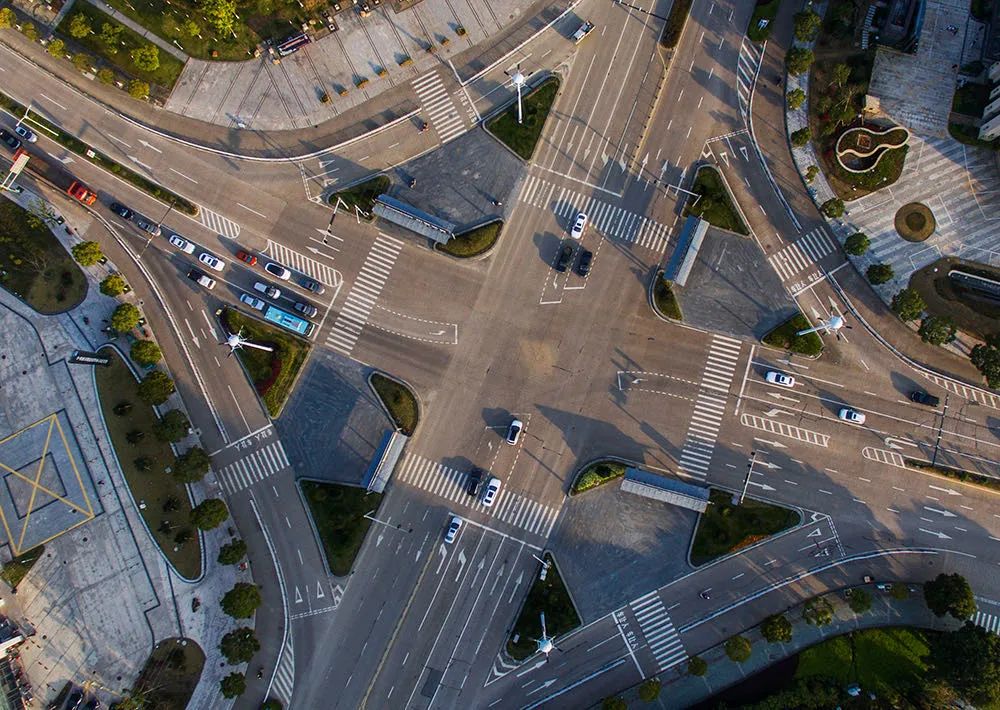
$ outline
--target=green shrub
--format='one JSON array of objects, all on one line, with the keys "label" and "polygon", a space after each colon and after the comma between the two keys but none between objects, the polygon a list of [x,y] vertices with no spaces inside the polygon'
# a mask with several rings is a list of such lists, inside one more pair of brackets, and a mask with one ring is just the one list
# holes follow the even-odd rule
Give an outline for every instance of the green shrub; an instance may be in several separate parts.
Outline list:
[{"label": "green shrub", "polygon": [[870,247],[870,240],[866,234],[862,232],[856,232],[846,237],[844,248],[848,254],[856,256],[861,256],[867,252]]},{"label": "green shrub", "polygon": [[138,340],[132,344],[130,351],[130,356],[136,363],[142,366],[150,366],[154,365],[162,359],[162,354],[157,344],[150,340]]},{"label": "green shrub", "polygon": [[904,321],[911,321],[917,319],[923,313],[927,306],[920,294],[914,288],[904,288],[894,295],[891,302],[891,308],[895,314]]},{"label": "green shrub", "polygon": [[220,690],[224,698],[231,699],[242,695],[246,689],[246,682],[244,674],[233,672],[223,678],[220,682]]},{"label": "green shrub", "polygon": [[119,296],[125,292],[128,285],[124,278],[119,273],[111,273],[100,282],[100,290],[102,294],[113,297]]},{"label": "green shrub", "polygon": [[955,323],[949,316],[930,316],[922,321],[920,326],[918,332],[923,341],[935,345],[943,345],[952,341],[956,338],[957,328]]},{"label": "green shrub", "polygon": [[811,139],[811,131],[808,126],[806,126],[793,132],[790,137],[792,146],[800,148],[807,146]]},{"label": "green shrub", "polygon": [[788,107],[792,110],[797,110],[803,106],[806,100],[806,95],[804,91],[798,87],[787,93],[787,99]]},{"label": "green shrub", "polygon": [[837,219],[843,216],[845,211],[844,201],[839,198],[831,198],[823,203],[820,208],[822,213],[828,218],[833,219]]},{"label": "green shrub", "polygon": [[221,499],[211,498],[203,501],[192,509],[190,516],[191,523],[202,530],[208,530],[215,529],[229,518],[229,512],[225,503]]},{"label": "green shrub", "polygon": [[173,474],[176,479],[184,483],[192,483],[202,480],[209,470],[211,465],[211,457],[199,446],[194,446],[176,459],[173,469]]},{"label": "green shrub", "polygon": [[52,39],[47,46],[47,50],[50,55],[57,58],[62,58],[65,54],[65,44],[63,40],[59,39]]},{"label": "green shrub", "polygon": [[792,638],[793,629],[791,624],[785,616],[781,614],[778,614],[767,617],[762,623],[760,629],[762,635],[769,643],[784,642],[789,642]]},{"label": "green shrub", "polygon": [[247,552],[247,543],[241,539],[234,538],[231,542],[224,544],[221,548],[217,560],[219,564],[228,565],[235,565],[242,561],[246,556]]},{"label": "green shrub", "polygon": [[184,412],[178,409],[172,409],[165,413],[157,423],[153,427],[154,433],[159,440],[164,442],[175,443],[181,440],[187,436],[190,430],[190,423],[188,418]]},{"label": "green shrub", "polygon": [[163,372],[159,370],[154,370],[146,375],[137,387],[137,394],[140,399],[147,404],[157,406],[164,403],[175,390],[174,382]]},{"label": "green shrub", "polygon": [[808,600],[805,605],[803,611],[803,618],[808,624],[820,627],[830,624],[833,619],[833,607],[827,600],[819,597]]},{"label": "green shrub", "polygon": [[894,272],[890,264],[883,263],[870,265],[866,271],[866,275],[869,281],[874,285],[878,285],[886,283],[894,278]]},{"label": "green shrub", "polygon": [[814,55],[812,51],[806,48],[792,47],[787,53],[785,58],[786,68],[789,73],[795,76],[801,75],[809,70],[814,60]]},{"label": "green shrub", "polygon": [[872,600],[870,594],[863,589],[859,588],[855,588],[847,591],[847,597],[850,608],[857,614],[862,614],[868,611],[872,605]]},{"label": "green shrub", "polygon": [[92,266],[96,264],[103,258],[103,254],[97,242],[91,241],[84,241],[74,245],[71,249],[71,252],[76,261],[83,266]]},{"label": "green shrub", "polygon": [[752,646],[750,640],[743,636],[737,635],[726,641],[725,646],[726,655],[734,662],[741,663],[749,659],[752,653]]},{"label": "green shrub", "polygon": [[688,673],[691,675],[700,677],[706,675],[709,666],[705,660],[698,656],[692,656],[688,662]]},{"label": "green shrub", "polygon": [[638,695],[641,700],[648,703],[656,701],[659,697],[661,692],[661,681],[657,678],[653,677],[648,679],[639,686]]},{"label": "green shrub", "polygon": [[262,600],[259,589],[256,585],[243,582],[237,582],[230,591],[225,594],[220,602],[221,607],[226,614],[234,618],[251,618],[254,612],[260,605]]},{"label": "green shrub", "polygon": [[138,324],[141,318],[141,313],[137,307],[130,303],[123,303],[118,306],[112,314],[110,320],[110,324],[113,329],[119,333],[126,333],[134,329]]},{"label": "green shrub", "polygon": [[821,25],[821,19],[818,14],[810,10],[797,13],[794,17],[794,30],[795,38],[802,42],[808,42],[814,39]]},{"label": "green shrub", "polygon": [[72,37],[79,39],[90,35],[93,31],[89,19],[83,13],[77,13],[71,18],[69,26],[69,32]]}]

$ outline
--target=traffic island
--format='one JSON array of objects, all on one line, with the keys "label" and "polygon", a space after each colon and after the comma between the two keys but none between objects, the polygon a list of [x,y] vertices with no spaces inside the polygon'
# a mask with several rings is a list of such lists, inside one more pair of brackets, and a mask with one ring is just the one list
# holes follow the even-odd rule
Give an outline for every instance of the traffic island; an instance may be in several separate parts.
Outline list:
[{"label": "traffic island", "polygon": [[408,437],[413,435],[419,420],[419,409],[416,396],[404,383],[379,373],[372,373],[369,378],[370,385],[377,394],[399,430]]},{"label": "traffic island", "polygon": [[274,348],[270,351],[247,347],[237,349],[236,354],[272,418],[279,416],[297,380],[299,374],[311,348],[308,342],[290,333],[251,317],[228,307],[222,311],[221,319],[228,333],[242,333],[247,340]]},{"label": "traffic island", "polygon": [[[141,707],[148,703],[159,710],[184,710],[188,705],[200,679],[205,661],[205,653],[196,642],[187,638],[168,638],[158,643],[148,658],[133,687],[125,696],[133,699],[144,698],[145,702],[137,703]],[[117,707],[127,707],[123,701]]]},{"label": "traffic island", "polygon": [[376,515],[383,495],[376,493],[370,493],[363,488],[304,479],[300,484],[302,493],[309,507],[310,515],[323,548],[328,565],[332,574],[341,577],[349,575],[356,556],[373,521],[365,514]]},{"label": "traffic island", "polygon": [[355,215],[359,209],[362,213],[362,217],[368,221],[372,221],[374,216],[372,211],[377,197],[387,191],[392,183],[387,175],[378,175],[370,179],[341,191],[333,193],[329,196],[328,201],[336,210],[345,209]]},{"label": "traffic island", "polygon": [[545,124],[549,112],[558,92],[560,82],[557,77],[551,76],[522,97],[523,122],[518,124],[518,104],[516,99],[508,108],[486,122],[486,129],[499,140],[525,161],[530,161]]},{"label": "traffic island", "polygon": [[435,249],[456,258],[471,258],[483,255],[491,250],[497,242],[501,233],[503,225],[502,221],[496,220],[456,235],[446,243],[435,243]]},{"label": "traffic island", "polygon": [[706,511],[699,516],[689,556],[692,565],[699,566],[723,556],[733,553],[799,524],[802,518],[797,511],[746,497],[742,504],[734,504],[732,492],[713,488],[710,492],[709,505]]},{"label": "traffic island", "polygon": [[799,312],[766,334],[761,340],[764,344],[772,347],[812,357],[818,356],[823,350],[822,340],[817,333],[810,333],[803,335],[797,335],[800,331],[808,329],[812,326],[803,314]]},{"label": "traffic island", "polygon": [[672,283],[664,278],[664,272],[661,271],[656,277],[653,287],[653,303],[658,313],[664,317],[679,321],[683,321],[683,314],[681,310],[680,305],[673,291]]},{"label": "traffic island", "polygon": [[688,201],[683,211],[684,216],[694,215],[699,217],[716,227],[748,237],[749,232],[730,193],[725,184],[720,172],[714,166],[704,165],[696,172],[691,190],[696,195]]},{"label": "traffic island", "polygon": [[537,574],[528,593],[506,645],[506,651],[511,658],[517,661],[523,661],[536,653],[538,642],[543,636],[541,621],[541,613],[545,614],[545,630],[546,638],[551,639],[558,649],[558,638],[579,626],[581,619],[556,567],[554,559],[550,553],[544,553],[543,564],[548,566],[544,581]]}]

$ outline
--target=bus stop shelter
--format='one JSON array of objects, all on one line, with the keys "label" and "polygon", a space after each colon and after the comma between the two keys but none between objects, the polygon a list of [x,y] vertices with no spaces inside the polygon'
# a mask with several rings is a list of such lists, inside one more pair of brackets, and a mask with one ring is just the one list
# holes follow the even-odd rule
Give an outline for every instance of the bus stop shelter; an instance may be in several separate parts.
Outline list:
[{"label": "bus stop shelter", "polygon": [[455,236],[456,225],[452,223],[433,216],[407,203],[385,194],[377,196],[373,209],[374,214],[406,229],[421,235],[441,244],[445,244]]},{"label": "bus stop shelter", "polygon": [[641,469],[631,467],[627,469],[621,485],[621,490],[664,502],[701,513],[706,510],[709,502],[709,492],[707,488],[690,484]]}]

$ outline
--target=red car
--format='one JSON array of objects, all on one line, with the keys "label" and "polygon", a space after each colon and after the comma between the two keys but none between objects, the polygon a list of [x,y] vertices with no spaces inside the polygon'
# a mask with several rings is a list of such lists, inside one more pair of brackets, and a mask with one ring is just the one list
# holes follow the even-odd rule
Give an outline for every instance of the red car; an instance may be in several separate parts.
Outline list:
[{"label": "red car", "polygon": [[236,252],[236,257],[240,260],[251,266],[256,265],[257,261],[257,257],[242,250]]}]

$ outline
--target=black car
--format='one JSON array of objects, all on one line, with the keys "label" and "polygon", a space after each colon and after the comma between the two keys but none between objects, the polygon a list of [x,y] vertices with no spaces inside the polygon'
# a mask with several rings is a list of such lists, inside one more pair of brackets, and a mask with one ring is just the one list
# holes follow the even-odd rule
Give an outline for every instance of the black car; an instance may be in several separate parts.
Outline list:
[{"label": "black car", "polygon": [[75,690],[69,695],[66,706],[66,710],[77,710],[81,704],[83,699],[83,694],[80,690]]},{"label": "black car", "polygon": [[312,279],[305,279],[302,283],[303,287],[312,292],[318,294],[322,294],[326,291],[324,285],[316,280]]},{"label": "black car", "polygon": [[11,151],[15,151],[21,147],[21,141],[12,134],[4,129],[0,129],[0,138],[7,146]]},{"label": "black car", "polygon": [[193,268],[188,271],[187,276],[190,279],[197,282],[201,277],[206,276],[203,272],[195,268]]},{"label": "black car", "polygon": [[573,248],[572,244],[568,242],[564,242],[560,248],[560,251],[554,268],[559,272],[565,272],[571,260],[573,253]]},{"label": "black car", "polygon": [[480,468],[473,468],[470,473],[466,485],[466,490],[467,494],[474,497],[478,495],[483,477],[484,473]]},{"label": "black car", "polygon": [[134,216],[134,212],[120,203],[114,202],[110,204],[110,209],[124,219],[131,220]]},{"label": "black car", "polygon": [[313,305],[303,302],[295,302],[292,307],[298,312],[309,318],[316,316],[319,310]]},{"label": "black car", "polygon": [[932,407],[937,407],[940,403],[940,399],[937,397],[921,390],[915,390],[910,393],[910,401]]},{"label": "black car", "polygon": [[581,252],[577,265],[577,273],[581,276],[587,276],[590,272],[593,255],[591,251],[584,249]]},{"label": "black car", "polygon": [[100,701],[96,698],[90,698],[84,706],[83,710],[98,710],[101,706]]}]

